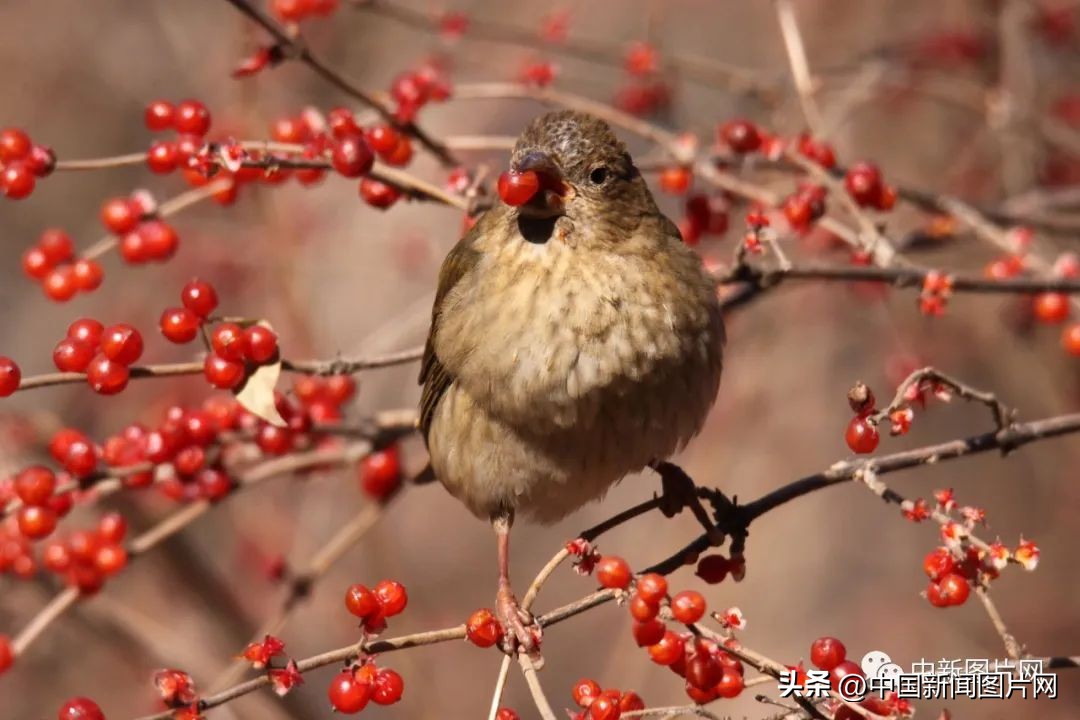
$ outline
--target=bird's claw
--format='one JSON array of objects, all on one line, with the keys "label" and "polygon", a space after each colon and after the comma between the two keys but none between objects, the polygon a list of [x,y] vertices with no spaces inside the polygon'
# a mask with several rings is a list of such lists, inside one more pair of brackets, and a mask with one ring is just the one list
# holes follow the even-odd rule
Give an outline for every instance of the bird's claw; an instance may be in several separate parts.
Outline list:
[{"label": "bird's claw", "polygon": [[509,585],[501,582],[496,599],[496,615],[503,630],[502,649],[508,654],[513,655],[519,652],[526,652],[536,663],[540,659],[539,650],[542,631],[531,614],[521,608]]},{"label": "bird's claw", "polygon": [[678,466],[667,462],[657,462],[652,466],[661,476],[662,491],[659,500],[659,509],[668,518],[673,517],[697,501],[697,489],[692,479]]}]

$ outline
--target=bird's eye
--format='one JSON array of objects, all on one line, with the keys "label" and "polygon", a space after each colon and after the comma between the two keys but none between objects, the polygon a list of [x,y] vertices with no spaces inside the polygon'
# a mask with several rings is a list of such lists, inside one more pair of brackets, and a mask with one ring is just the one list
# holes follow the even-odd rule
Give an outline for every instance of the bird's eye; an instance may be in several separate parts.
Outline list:
[{"label": "bird's eye", "polygon": [[589,176],[591,182],[598,185],[604,183],[608,176],[608,168],[601,166],[592,170]]}]

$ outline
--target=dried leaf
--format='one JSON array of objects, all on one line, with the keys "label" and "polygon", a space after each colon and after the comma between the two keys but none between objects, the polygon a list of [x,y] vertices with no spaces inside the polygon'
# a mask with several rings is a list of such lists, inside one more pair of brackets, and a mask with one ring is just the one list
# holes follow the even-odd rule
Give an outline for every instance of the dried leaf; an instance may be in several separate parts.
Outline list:
[{"label": "dried leaf", "polygon": [[[246,381],[235,393],[237,400],[245,409],[269,423],[278,427],[284,427],[288,424],[281,416],[276,407],[275,398],[275,388],[281,373],[281,362],[279,361],[260,366],[248,377]],[[257,323],[272,330],[271,325],[264,320]]]}]

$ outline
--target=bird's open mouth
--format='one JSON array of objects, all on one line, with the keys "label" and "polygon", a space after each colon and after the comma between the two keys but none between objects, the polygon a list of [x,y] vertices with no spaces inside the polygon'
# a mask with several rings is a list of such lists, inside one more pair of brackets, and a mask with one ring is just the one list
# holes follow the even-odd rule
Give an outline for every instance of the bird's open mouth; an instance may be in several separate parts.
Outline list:
[{"label": "bird's open mouth", "polygon": [[574,188],[566,182],[559,167],[546,153],[534,151],[521,158],[514,168],[516,172],[535,171],[541,184],[535,194],[525,203],[518,207],[519,214],[533,218],[549,218],[564,214],[566,203],[574,194]]}]

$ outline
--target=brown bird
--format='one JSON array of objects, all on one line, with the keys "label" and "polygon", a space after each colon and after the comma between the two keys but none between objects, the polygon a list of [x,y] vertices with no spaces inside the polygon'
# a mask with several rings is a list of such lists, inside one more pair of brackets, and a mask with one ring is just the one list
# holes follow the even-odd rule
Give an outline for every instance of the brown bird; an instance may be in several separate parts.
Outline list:
[{"label": "brown bird", "polygon": [[485,213],[449,253],[442,266],[420,378],[423,387],[420,421],[436,478],[477,516],[490,519],[497,534],[499,579],[496,609],[510,642],[531,650],[535,644],[528,615],[520,610],[509,581],[509,530],[516,514],[551,523],[602,495],[622,477],[671,456],[700,430],[717,393],[721,374],[724,329],[714,283],[695,254],[681,240],[677,227],[661,213],[625,147],[602,120],[582,113],[559,110],[533,120],[518,139],[510,159],[513,172],[535,171],[541,179],[541,191],[519,208],[501,202]]}]

